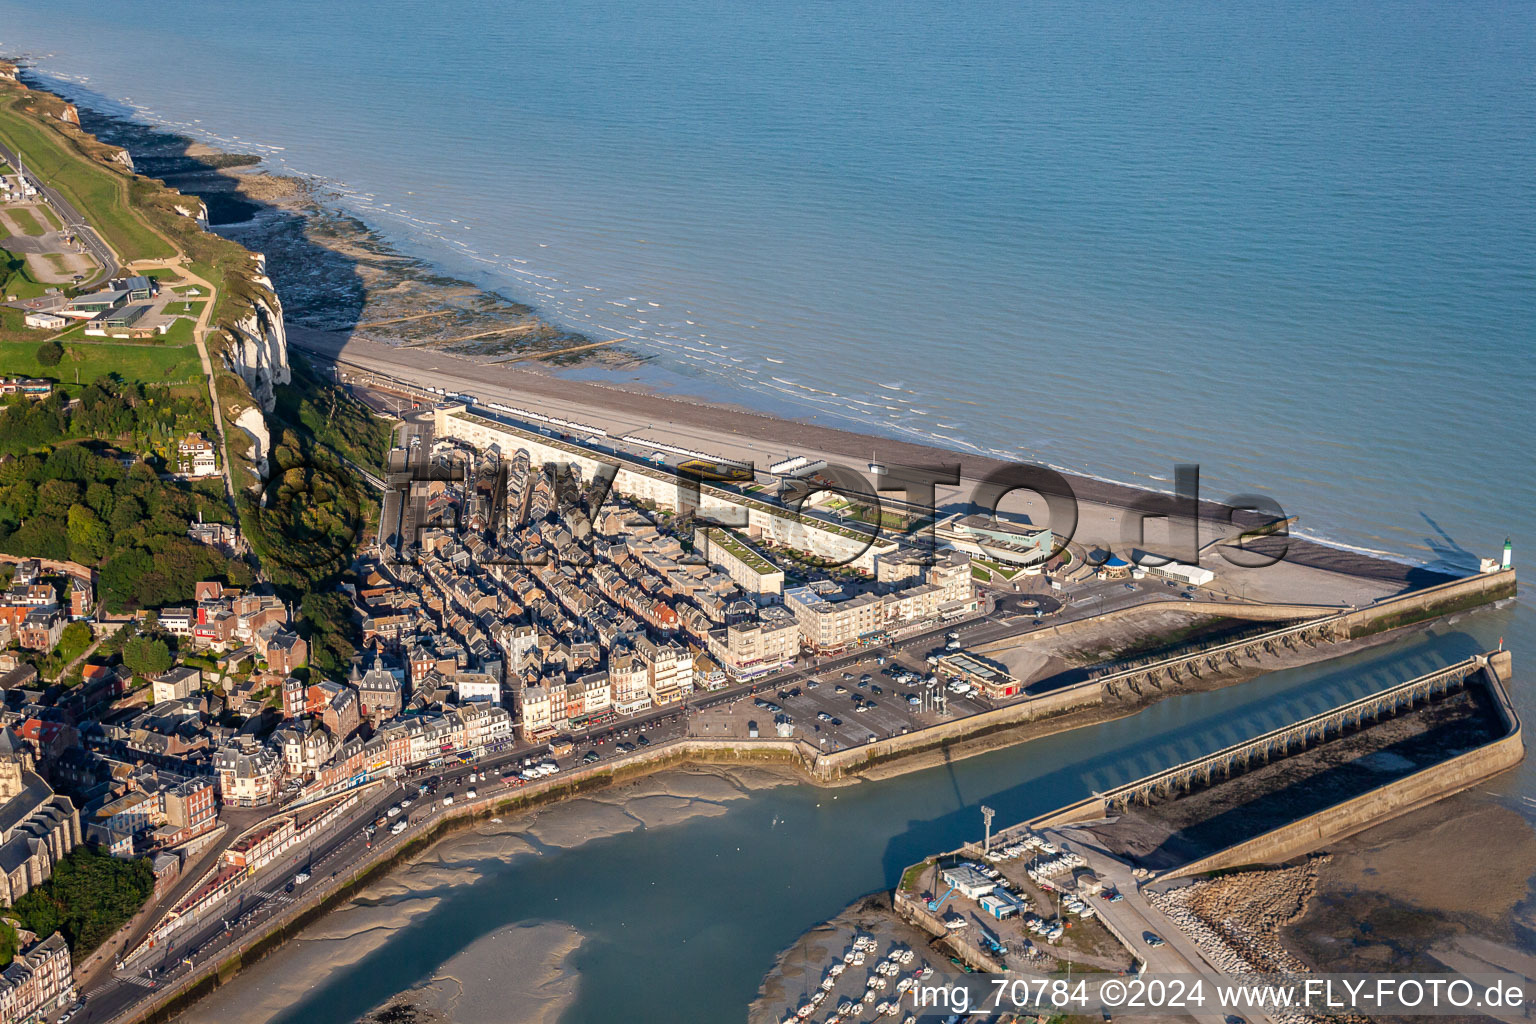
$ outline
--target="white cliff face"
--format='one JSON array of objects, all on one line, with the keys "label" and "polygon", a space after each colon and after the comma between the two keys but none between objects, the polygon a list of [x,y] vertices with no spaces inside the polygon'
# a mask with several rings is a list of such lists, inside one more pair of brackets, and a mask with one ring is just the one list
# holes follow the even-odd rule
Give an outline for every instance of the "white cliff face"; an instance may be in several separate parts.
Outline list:
[{"label": "white cliff face", "polygon": [[186,203],[179,203],[174,206],[175,211],[181,216],[190,218],[195,220],[202,229],[208,230],[208,208],[202,200],[195,196],[185,196]]},{"label": "white cliff face", "polygon": [[252,443],[245,453],[247,459],[253,463],[261,479],[265,482],[269,471],[268,456],[271,449],[271,439],[269,430],[261,410],[251,407],[243,410],[236,420],[236,424],[250,439]]},{"label": "white cliff face", "polygon": [[264,258],[258,255],[259,274],[254,281],[261,286],[262,294],[252,301],[249,312],[231,326],[232,341],[227,354],[232,370],[241,376],[263,411],[270,412],[274,406],[274,385],[290,383],[291,378],[282,308],[270,281],[266,276]]}]

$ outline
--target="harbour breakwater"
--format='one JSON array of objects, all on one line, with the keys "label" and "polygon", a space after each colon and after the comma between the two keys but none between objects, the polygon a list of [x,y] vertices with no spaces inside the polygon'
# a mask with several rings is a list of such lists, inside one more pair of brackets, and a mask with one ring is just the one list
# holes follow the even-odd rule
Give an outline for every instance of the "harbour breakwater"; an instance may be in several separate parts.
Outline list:
[{"label": "harbour breakwater", "polygon": [[[1072,727],[1065,717],[1073,713],[1095,711],[1128,714],[1183,687],[1229,685],[1260,672],[1280,658],[1304,648],[1315,648],[1319,657],[1327,656],[1330,647],[1514,596],[1517,583],[1514,568],[1473,576],[1388,598],[1365,607],[1337,613],[1215,647],[1174,655],[1131,669],[1063,686],[1003,707],[841,751],[817,755],[811,771],[820,782],[837,779],[926,752],[941,753],[947,759],[981,752],[981,748],[967,750],[964,744],[994,733],[1060,717],[1063,729]],[[1271,606],[1278,617],[1294,617],[1296,606]]]},{"label": "harbour breakwater", "polygon": [[[999,831],[990,837],[992,850],[1023,841],[1040,830],[1078,829],[1066,836],[1099,855],[1106,853],[1145,870],[1150,848],[1152,860],[1177,849],[1173,836],[1157,836],[1148,844],[1147,816],[1190,795],[1222,789],[1236,781],[1237,788],[1199,806],[1201,815],[1215,814],[1221,825],[1215,832],[1224,836],[1243,804],[1266,799],[1264,790],[1314,788],[1325,800],[1337,784],[1338,762],[1309,756],[1320,749],[1391,727],[1395,719],[1427,718],[1458,695],[1489,712],[1491,735],[1468,749],[1452,751],[1420,770],[1405,772],[1388,768],[1407,748],[1389,739],[1359,759],[1372,763],[1362,777],[1391,776],[1350,797],[1297,816],[1280,826],[1162,870],[1148,870],[1139,886],[1236,869],[1287,863],[1362,831],[1472,787],[1517,765],[1524,757],[1522,725],[1504,686],[1512,671],[1512,654],[1500,649],[1475,656],[1340,705],[1306,719],[1144,777]],[[971,842],[908,867],[892,896],[892,910],[973,969],[990,972],[1006,970],[996,957],[947,925],[912,888],[908,880],[923,878],[936,863],[984,859],[987,852],[980,843]],[[1128,951],[1138,948],[1107,914],[1095,919]],[[1281,773],[1245,789],[1244,780],[1274,765]],[[1190,824],[1176,814],[1170,816],[1176,835]]]},{"label": "harbour breakwater", "polygon": [[[1486,742],[1251,837],[1157,873],[1157,878],[1177,878],[1237,867],[1285,861],[1473,786],[1518,764],[1524,758],[1523,728],[1504,685],[1512,670],[1512,653],[1501,650],[1482,654],[1357,699],[1295,723],[1183,763],[1031,819],[1025,829],[1055,828],[1115,821],[1142,807],[1152,807],[1238,779],[1261,767],[1296,757],[1430,705],[1458,689],[1482,693],[1496,723],[1495,734]],[[1284,784],[1291,787],[1308,783],[1287,777]]]}]

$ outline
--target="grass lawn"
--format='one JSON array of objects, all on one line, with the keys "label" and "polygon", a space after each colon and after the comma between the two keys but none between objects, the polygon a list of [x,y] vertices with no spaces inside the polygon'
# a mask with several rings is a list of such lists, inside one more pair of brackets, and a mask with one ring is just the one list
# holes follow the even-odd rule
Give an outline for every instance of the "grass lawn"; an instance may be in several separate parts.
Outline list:
[{"label": "grass lawn", "polygon": [[124,379],[155,383],[173,383],[191,380],[201,376],[201,367],[195,346],[167,344],[136,344],[65,340],[65,356],[56,367],[43,367],[36,361],[36,352],[47,332],[39,332],[37,341],[0,341],[0,374],[50,378],[72,384],[78,379],[80,383],[88,383],[106,374],[115,373]]},{"label": "grass lawn", "polygon": [[46,205],[39,205],[32,208],[34,213],[44,222],[49,230],[57,231],[62,230],[62,225],[59,219],[52,209]]},{"label": "grass lawn", "polygon": [[999,576],[1006,580],[1013,581],[1022,571],[1022,566],[1008,566],[988,559],[972,556],[971,563],[973,570],[978,566],[992,576]]},{"label": "grass lawn", "polygon": [[184,318],[179,318],[174,321],[160,340],[160,344],[177,345],[186,345],[194,342],[194,333],[195,321]]},{"label": "grass lawn", "polygon": [[146,258],[167,258],[174,255],[173,249],[148,226],[127,204],[127,183],[123,177],[74,150],[63,137],[14,107],[24,94],[19,94],[7,103],[0,103],[0,133],[11,147],[21,153],[31,173],[63,194],[106,239],[125,261]]},{"label": "grass lawn", "polygon": [[193,301],[175,301],[167,302],[164,308],[165,315],[187,315],[196,318],[200,313],[206,301],[191,300]]}]

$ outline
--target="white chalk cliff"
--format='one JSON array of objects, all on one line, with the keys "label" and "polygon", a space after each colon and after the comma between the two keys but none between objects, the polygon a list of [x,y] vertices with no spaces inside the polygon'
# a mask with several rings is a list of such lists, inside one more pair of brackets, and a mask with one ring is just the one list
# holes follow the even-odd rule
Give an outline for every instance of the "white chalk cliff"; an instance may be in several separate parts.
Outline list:
[{"label": "white chalk cliff", "polygon": [[227,326],[231,342],[226,349],[225,356],[231,370],[241,377],[264,412],[270,412],[274,406],[274,385],[289,383],[291,379],[282,306],[265,271],[265,258],[255,253],[258,271],[252,280],[255,287],[245,315]]}]

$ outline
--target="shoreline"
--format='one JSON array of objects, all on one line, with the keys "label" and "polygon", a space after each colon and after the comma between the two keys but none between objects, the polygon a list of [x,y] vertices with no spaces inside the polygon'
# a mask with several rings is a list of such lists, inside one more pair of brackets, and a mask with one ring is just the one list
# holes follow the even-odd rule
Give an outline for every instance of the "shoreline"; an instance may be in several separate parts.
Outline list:
[{"label": "shoreline", "polygon": [[[330,355],[345,347],[385,346],[402,365],[424,365],[418,356],[446,357],[462,363],[471,380],[496,379],[527,393],[604,409],[617,394],[626,407],[655,420],[668,415],[714,431],[725,422],[762,440],[824,451],[862,466],[874,447],[883,459],[910,465],[959,464],[965,481],[1008,464],[992,456],[883,434],[868,434],[808,417],[787,416],[744,405],[620,379],[626,369],[657,362],[658,357],[634,351],[556,324],[531,304],[453,276],[428,257],[412,256],[341,202],[345,185],[312,173],[266,170],[264,153],[238,154],[221,148],[210,131],[201,139],[175,126],[143,121],[144,112],[92,94],[80,84],[46,75],[22,63],[20,76],[37,88],[75,94],[86,127],[131,150],[164,149],[168,143],[185,143],[177,172],[162,180],[196,194],[209,186],[251,213],[250,219],[210,223],[209,230],[269,255],[269,270],[288,311],[290,342],[307,351]],[[1376,551],[1304,532],[1290,534],[1287,560],[1328,571],[1417,585],[1473,571],[1471,566],[1442,567],[1407,554]],[[1171,493],[1138,484],[1089,475],[1042,461],[1068,479],[1081,502],[1119,509],[1145,496]],[[516,348],[477,353],[446,347],[432,332],[449,324],[461,340],[486,334],[521,340]],[[543,367],[556,365],[602,370],[606,379],[575,379]],[[358,283],[345,272],[362,266],[381,280]],[[1223,507],[1202,497],[1202,518],[1219,517]],[[337,304],[357,315],[331,318]],[[350,267],[327,266],[338,259],[355,261]],[[141,173],[156,174],[152,155]],[[532,360],[540,369],[516,366]],[[400,302],[411,311],[398,316]],[[421,312],[424,301],[437,307]]]}]

